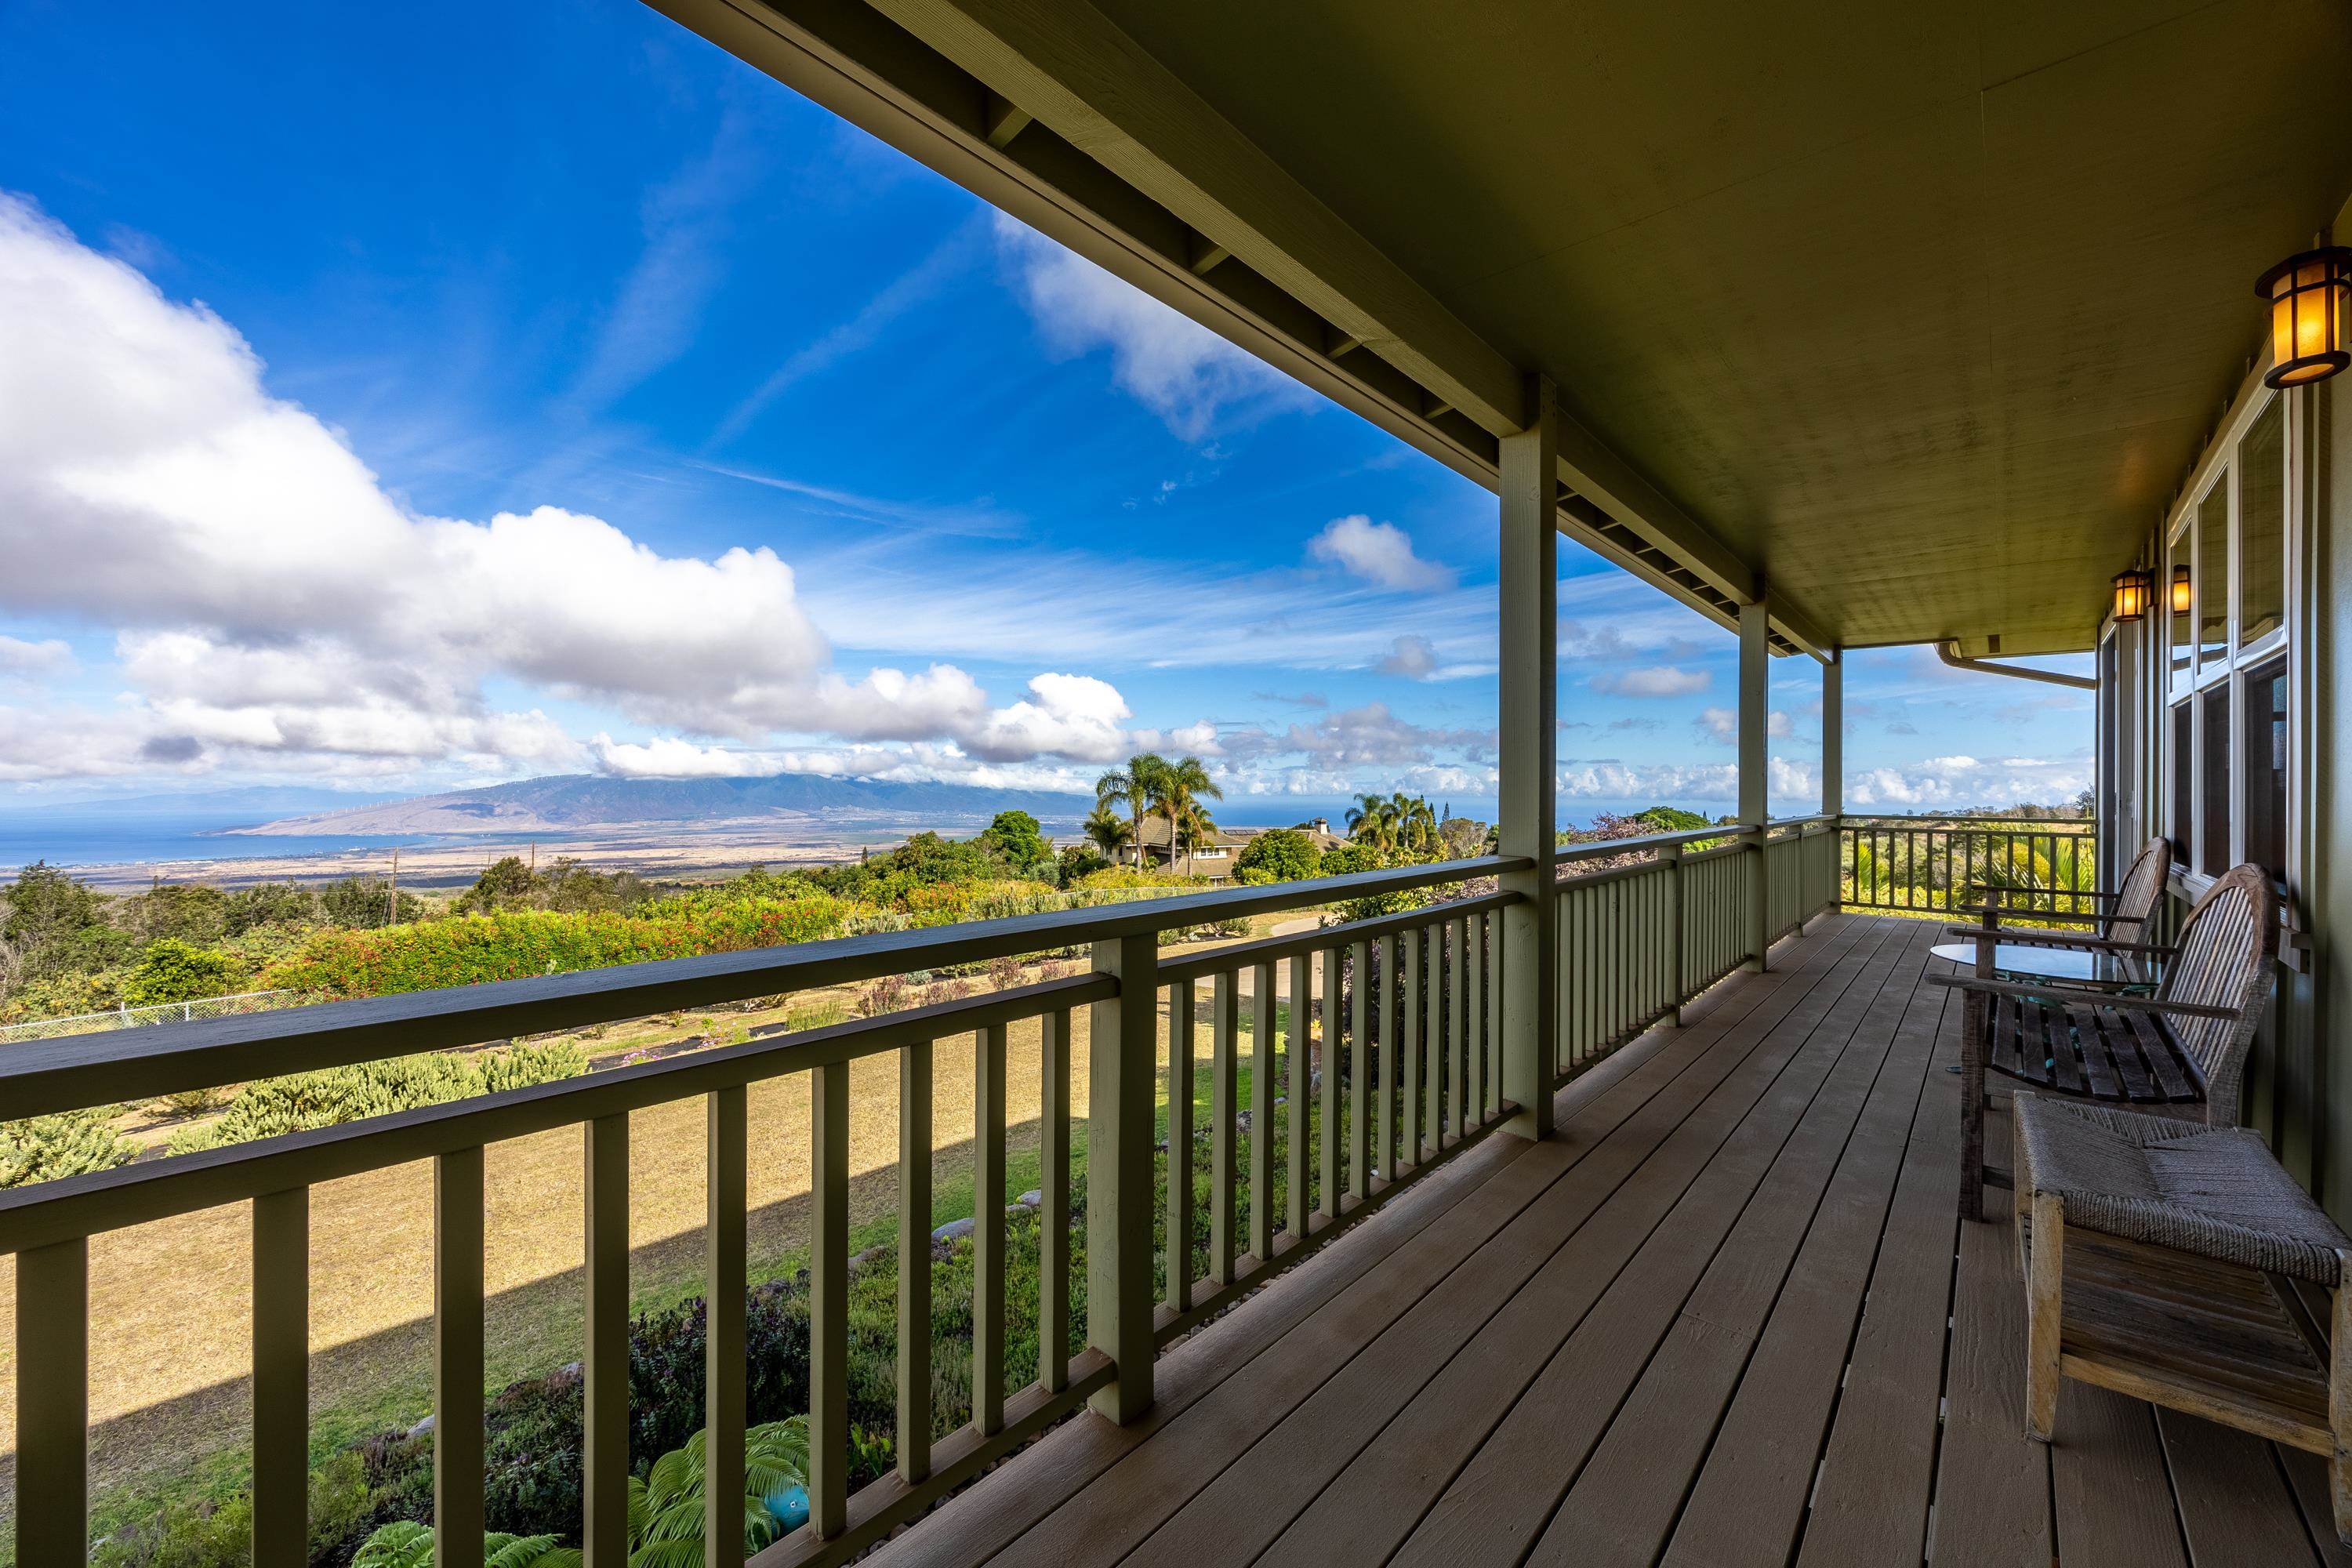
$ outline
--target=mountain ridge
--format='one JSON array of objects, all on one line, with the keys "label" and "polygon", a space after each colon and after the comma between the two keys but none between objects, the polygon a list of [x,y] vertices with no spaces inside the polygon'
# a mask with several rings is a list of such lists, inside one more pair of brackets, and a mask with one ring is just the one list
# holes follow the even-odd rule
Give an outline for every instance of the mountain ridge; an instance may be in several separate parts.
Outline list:
[{"label": "mountain ridge", "polygon": [[562,774],[287,817],[232,831],[246,836],[557,832],[599,827],[772,820],[814,822],[887,816],[983,820],[1001,810],[1022,809],[1044,818],[1076,819],[1093,805],[1087,795],[922,782],[898,782],[800,773],[681,779],[626,779],[591,774]]}]

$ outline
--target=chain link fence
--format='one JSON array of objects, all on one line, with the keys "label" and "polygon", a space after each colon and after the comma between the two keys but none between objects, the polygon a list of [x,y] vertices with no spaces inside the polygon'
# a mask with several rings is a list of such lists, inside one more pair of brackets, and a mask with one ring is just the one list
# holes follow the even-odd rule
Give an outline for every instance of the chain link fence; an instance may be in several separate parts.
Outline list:
[{"label": "chain link fence", "polygon": [[271,990],[156,1005],[121,1007],[105,1012],[23,1022],[0,1026],[0,1046],[87,1033],[184,1022],[261,1012],[295,1004],[300,994],[289,990]]}]

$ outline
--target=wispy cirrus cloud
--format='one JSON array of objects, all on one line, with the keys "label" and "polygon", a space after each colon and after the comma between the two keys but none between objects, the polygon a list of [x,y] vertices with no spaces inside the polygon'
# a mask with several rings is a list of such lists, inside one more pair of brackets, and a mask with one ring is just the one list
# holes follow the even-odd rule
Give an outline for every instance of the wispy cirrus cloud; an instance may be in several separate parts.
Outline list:
[{"label": "wispy cirrus cloud", "polygon": [[1317,399],[1304,386],[1108,272],[1001,213],[992,221],[1001,256],[1047,348],[1064,358],[1106,349],[1111,357],[1113,383],[1148,406],[1181,439],[1201,440],[1232,410],[1258,411],[1311,406]]}]

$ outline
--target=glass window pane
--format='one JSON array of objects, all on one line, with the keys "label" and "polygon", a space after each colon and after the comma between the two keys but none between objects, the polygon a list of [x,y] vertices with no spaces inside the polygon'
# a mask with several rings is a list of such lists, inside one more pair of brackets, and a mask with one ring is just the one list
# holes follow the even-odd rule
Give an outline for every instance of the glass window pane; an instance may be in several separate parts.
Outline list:
[{"label": "glass window pane", "polygon": [[2243,728],[2240,737],[2241,763],[2243,773],[2246,858],[2267,868],[2283,889],[2284,882],[2288,734],[2286,662],[2284,658],[2266,662],[2244,678]]},{"label": "glass window pane", "polygon": [[2172,708],[2171,736],[2172,788],[2168,826],[2175,863],[2185,869],[2191,863],[2189,854],[2192,765],[2192,711],[2190,704],[2185,701]]},{"label": "glass window pane", "polygon": [[2227,658],[2228,555],[2227,471],[2219,477],[2199,508],[2196,587],[2199,610],[2200,665],[2209,669]]},{"label": "glass window pane", "polygon": [[2198,868],[2208,876],[2219,876],[2231,867],[2232,851],[2230,829],[2230,687],[2226,681],[2208,690],[2202,698],[2202,761]]},{"label": "glass window pane", "polygon": [[2175,605],[2170,587],[2179,572],[2189,569],[2194,538],[2193,527],[2185,530],[2172,543],[2163,590],[2170,631],[2170,689],[2177,694],[2189,689],[2192,674],[2194,626],[2193,603],[2186,600]]},{"label": "glass window pane", "polygon": [[2275,630],[2284,623],[2285,456],[2283,410],[2286,399],[2277,396],[2252,425],[2241,445],[2238,464],[2241,479],[2240,513],[2240,642],[2242,647]]}]

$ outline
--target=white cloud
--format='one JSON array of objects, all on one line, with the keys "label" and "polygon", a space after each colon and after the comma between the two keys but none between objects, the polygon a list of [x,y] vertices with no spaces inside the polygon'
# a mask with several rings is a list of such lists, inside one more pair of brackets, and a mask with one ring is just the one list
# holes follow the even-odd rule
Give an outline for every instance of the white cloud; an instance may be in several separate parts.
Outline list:
[{"label": "white cloud", "polygon": [[[1692,695],[1706,689],[1712,683],[1709,672],[1667,665],[1598,673],[1588,683],[1595,692],[1638,698],[1673,698]],[[1719,713],[1724,710],[1708,710]]]},{"label": "white cloud", "polygon": [[617,776],[672,778],[750,776],[783,772],[772,755],[729,748],[701,746],[676,737],[658,737],[644,742],[617,742],[600,731],[591,743],[600,770]]},{"label": "white cloud", "polygon": [[[487,694],[501,683],[609,707],[646,726],[757,743],[783,731],[873,741],[952,742],[986,763],[1046,757],[1092,761],[1120,753],[1129,709],[1118,689],[1090,676],[1045,673],[1023,699],[999,710],[963,669],[940,663],[918,674],[880,668],[854,681],[833,668],[830,646],[800,601],[794,570],[768,548],[732,548],[712,558],[666,555],[602,519],[549,505],[478,521],[415,514],[393,497],[338,435],[304,409],[267,394],[259,361],[237,331],[200,304],[174,304],[125,263],[95,254],[26,204],[0,195],[0,319],[10,322],[10,351],[0,359],[0,609],[79,616],[111,628],[142,731],[174,763],[226,752],[460,763],[472,767],[576,765],[594,754],[654,766],[632,751],[590,752],[537,708],[503,709]],[[0,671],[61,668],[65,645],[0,639]],[[114,754],[95,735],[82,750],[98,768]]]},{"label": "white cloud", "polygon": [[1313,398],[1302,386],[1173,310],[1002,213],[995,219],[996,238],[1040,333],[1053,353],[1072,356],[1108,347],[1116,384],[1150,407],[1182,439],[1197,440],[1208,435],[1222,409],[1240,402],[1305,407]]},{"label": "white cloud", "polygon": [[68,646],[60,639],[49,639],[35,642],[0,634],[0,676],[37,676],[60,673],[71,668],[74,661]]},{"label": "white cloud", "polygon": [[1410,535],[1391,522],[1375,522],[1365,514],[1355,514],[1333,520],[1308,542],[1308,555],[1317,561],[1335,566],[1381,588],[1394,590],[1438,590],[1452,586],[1456,577],[1451,569],[1416,555]]},{"label": "white cloud", "polygon": [[1438,668],[1434,647],[1427,637],[1408,634],[1396,637],[1390,652],[1376,667],[1379,673],[1418,680],[1429,679]]}]

